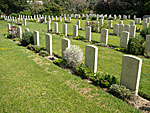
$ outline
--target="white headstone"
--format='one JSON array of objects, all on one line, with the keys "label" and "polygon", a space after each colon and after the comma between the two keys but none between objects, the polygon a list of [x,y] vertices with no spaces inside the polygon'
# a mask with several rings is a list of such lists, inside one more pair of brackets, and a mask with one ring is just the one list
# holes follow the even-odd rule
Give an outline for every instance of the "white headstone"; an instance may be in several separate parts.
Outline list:
[{"label": "white headstone", "polygon": [[139,58],[131,55],[124,55],[123,57],[122,64],[122,68],[121,75],[120,84],[125,86],[130,89],[136,92],[136,95],[138,95],[138,91],[140,78],[142,63],[142,59]]},{"label": "white headstone", "polygon": [[18,38],[22,39],[22,29],[20,25],[18,28]]},{"label": "white headstone", "polygon": [[124,31],[130,32],[130,25],[124,25]]},{"label": "white headstone", "polygon": [[98,52],[98,48],[96,46],[90,45],[86,45],[85,52],[85,64],[88,68],[92,69],[95,74],[97,71],[97,66]]},{"label": "white headstone", "polygon": [[78,25],[73,25],[73,37],[77,37],[78,35]]},{"label": "white headstone", "polygon": [[80,20],[77,20],[78,29],[80,29]]},{"label": "white headstone", "polygon": [[51,22],[48,21],[47,24],[47,31],[48,33],[51,29]]},{"label": "white headstone", "polygon": [[58,33],[58,23],[56,21],[54,24],[54,33]]},{"label": "white headstone", "polygon": [[135,37],[136,31],[136,25],[130,25],[130,36]]},{"label": "white headstone", "polygon": [[108,42],[108,29],[102,29],[101,32],[101,41],[99,42],[104,43],[105,43],[106,46]]},{"label": "white headstone", "polygon": [[52,35],[48,34],[46,34],[45,38],[46,42],[45,40],[46,44],[46,49],[48,53],[52,56]]},{"label": "white headstone", "polygon": [[29,32],[29,29],[27,28],[25,28],[25,32]]},{"label": "white headstone", "polygon": [[38,31],[34,31],[34,45],[40,46],[39,45],[39,32]]},{"label": "white headstone", "polygon": [[109,23],[108,23],[110,28],[112,28],[112,22],[114,21],[110,20],[109,19]]},{"label": "white headstone", "polygon": [[129,32],[125,31],[123,31],[121,32],[120,41],[120,47],[124,48],[128,48],[127,47],[129,40]]},{"label": "white headstone", "polygon": [[85,35],[85,39],[89,41],[90,43],[91,39],[91,27],[90,26],[86,26]]},{"label": "white headstone", "polygon": [[119,24],[114,24],[114,26],[113,33],[117,35],[118,35],[119,31]]},{"label": "white headstone", "polygon": [[150,35],[147,35],[146,38],[145,46],[145,50],[144,53],[149,54],[150,54]]},{"label": "white headstone", "polygon": [[70,40],[65,38],[62,38],[61,43],[62,56],[63,59],[64,57],[64,51],[67,49],[65,48],[70,48]]},{"label": "white headstone", "polygon": [[66,37],[67,35],[67,24],[63,24],[63,33]]},{"label": "white headstone", "polygon": [[124,31],[124,24],[119,24],[119,35],[121,35],[121,32]]}]

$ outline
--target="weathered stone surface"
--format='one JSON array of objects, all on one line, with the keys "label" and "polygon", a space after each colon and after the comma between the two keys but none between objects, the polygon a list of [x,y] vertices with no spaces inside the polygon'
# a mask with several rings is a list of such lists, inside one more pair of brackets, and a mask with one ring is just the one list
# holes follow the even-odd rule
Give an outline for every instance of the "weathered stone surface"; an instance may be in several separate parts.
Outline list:
[{"label": "weathered stone surface", "polygon": [[145,47],[145,51],[143,52],[150,55],[150,35],[147,35],[146,38]]},{"label": "weathered stone surface", "polygon": [[149,24],[150,23],[143,23],[143,29],[148,28]]},{"label": "weathered stone surface", "polygon": [[67,24],[63,24],[63,33],[66,37],[67,35]]},{"label": "weathered stone surface", "polygon": [[127,47],[129,39],[129,32],[125,31],[123,31],[121,32],[120,41],[120,47],[124,48],[128,48]]},{"label": "weathered stone surface", "polygon": [[11,31],[11,26],[8,22],[7,27],[8,25],[8,33],[11,33],[10,29]]},{"label": "weathered stone surface", "polygon": [[46,45],[46,49],[48,53],[52,56],[52,35],[48,34],[46,34],[45,38],[46,42],[45,40]]},{"label": "weathered stone surface", "polygon": [[99,32],[99,22],[95,22],[95,31],[98,32]]},{"label": "weathered stone surface", "polygon": [[85,39],[89,41],[90,43],[91,39],[91,27],[90,26],[86,26],[85,35]]},{"label": "weathered stone surface", "polygon": [[98,48],[96,46],[90,45],[86,45],[85,54],[85,65],[89,68],[93,70],[95,74],[97,71],[97,66],[98,52]]},{"label": "weathered stone surface", "polygon": [[63,52],[67,49],[65,48],[70,48],[70,40],[66,38],[62,38],[61,43],[62,56],[63,59],[64,57],[64,53]]},{"label": "weathered stone surface", "polygon": [[104,19],[100,19],[100,24],[103,25],[104,23]]},{"label": "weathered stone surface", "polygon": [[130,28],[130,36],[135,37],[136,31],[136,25],[131,25]]},{"label": "weathered stone surface", "polygon": [[73,37],[79,36],[78,35],[78,25],[73,25]]},{"label": "weathered stone surface", "polygon": [[133,25],[135,25],[135,21],[131,21],[133,22],[130,22],[130,26]]},{"label": "weathered stone surface", "polygon": [[34,31],[34,45],[40,46],[39,45],[39,32],[38,31]]},{"label": "weathered stone surface", "polygon": [[54,33],[58,33],[58,23],[56,21],[54,24]]},{"label": "weathered stone surface", "polygon": [[104,43],[105,43],[106,46],[108,42],[108,29],[102,29],[101,32],[101,41],[99,42]]},{"label": "weathered stone surface", "polygon": [[124,24],[119,24],[119,35],[121,35],[121,32],[124,31]]},{"label": "weathered stone surface", "polygon": [[114,26],[113,33],[117,35],[118,35],[119,31],[119,24],[114,24]]},{"label": "weathered stone surface", "polygon": [[124,25],[124,31],[130,32],[130,25]]},{"label": "weathered stone surface", "polygon": [[124,55],[123,58],[122,62],[122,66],[121,77],[120,84],[125,86],[130,89],[136,92],[136,96],[138,93],[138,91],[140,78],[142,63],[142,59],[139,58],[131,55]]},{"label": "weathered stone surface", "polygon": [[18,28],[18,38],[22,39],[22,29],[20,25]]},{"label": "weathered stone surface", "polygon": [[119,25],[124,23],[123,22],[121,19],[119,22]]},{"label": "weathered stone surface", "polygon": [[114,21],[111,20],[109,20],[109,24],[108,22],[110,28],[114,27],[112,25],[112,23]]},{"label": "weathered stone surface", "polygon": [[24,26],[26,26],[27,25],[26,20],[25,18],[24,20]]},{"label": "weathered stone surface", "polygon": [[51,22],[48,21],[47,24],[47,31],[48,33],[51,29]]}]

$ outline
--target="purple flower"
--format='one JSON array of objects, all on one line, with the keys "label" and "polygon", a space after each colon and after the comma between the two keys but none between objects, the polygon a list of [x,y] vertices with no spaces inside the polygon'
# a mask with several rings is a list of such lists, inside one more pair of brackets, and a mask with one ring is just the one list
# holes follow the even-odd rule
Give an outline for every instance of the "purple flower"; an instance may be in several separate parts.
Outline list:
[{"label": "purple flower", "polygon": [[103,81],[106,82],[106,80]]}]

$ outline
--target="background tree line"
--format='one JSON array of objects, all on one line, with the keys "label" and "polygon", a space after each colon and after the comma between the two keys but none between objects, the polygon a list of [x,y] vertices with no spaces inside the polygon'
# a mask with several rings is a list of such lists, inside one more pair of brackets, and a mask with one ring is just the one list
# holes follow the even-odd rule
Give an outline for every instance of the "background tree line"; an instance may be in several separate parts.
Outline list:
[{"label": "background tree line", "polygon": [[[62,13],[90,13],[109,14],[127,14],[140,16],[140,17],[147,14],[147,15],[150,14],[150,0],[42,0],[44,4],[42,5],[33,2],[32,4],[27,3],[27,0],[0,0],[0,13],[2,13],[7,15],[14,14],[12,15],[23,14],[27,15],[42,14],[55,15],[59,15]],[[30,0],[33,1],[35,0]]]}]

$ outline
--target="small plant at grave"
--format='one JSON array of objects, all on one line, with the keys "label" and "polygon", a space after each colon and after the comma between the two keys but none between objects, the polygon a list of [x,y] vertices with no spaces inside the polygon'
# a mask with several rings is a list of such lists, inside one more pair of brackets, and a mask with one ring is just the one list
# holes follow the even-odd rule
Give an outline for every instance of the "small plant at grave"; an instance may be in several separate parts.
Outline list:
[{"label": "small plant at grave", "polygon": [[89,22],[89,26],[91,27],[91,31],[94,32],[95,32],[95,23],[93,22]]},{"label": "small plant at grave", "polygon": [[57,59],[53,61],[53,63],[59,66],[65,66],[66,65],[66,61],[62,59]]},{"label": "small plant at grave", "polygon": [[39,53],[40,56],[45,57],[49,55],[49,53],[47,51],[41,50]]},{"label": "small plant at grave", "polygon": [[139,35],[135,35],[137,36],[134,38],[133,37],[129,39],[128,45],[126,50],[127,52],[128,53],[138,55],[144,55],[145,43],[144,39]]},{"label": "small plant at grave", "polygon": [[13,41],[20,41],[20,38],[14,38]]},{"label": "small plant at grave", "polygon": [[109,88],[112,84],[117,84],[118,82],[116,77],[107,73],[103,74],[99,73],[95,73],[97,74],[93,77],[93,81],[97,84],[103,87]]},{"label": "small plant at grave", "polygon": [[34,45],[29,44],[27,47],[27,49],[29,49],[33,51],[35,51],[35,53],[38,53],[43,50],[44,51],[46,50],[44,48],[40,46]]},{"label": "small plant at grave", "polygon": [[104,29],[109,28],[108,25],[108,23],[105,23],[101,24],[100,22],[99,27],[100,33],[102,29],[104,28],[106,28]]},{"label": "small plant at grave", "polygon": [[111,86],[109,90],[110,93],[119,98],[125,100],[129,99],[130,100],[134,100],[135,98],[135,92],[132,91],[128,89],[124,86],[115,84],[111,85]]},{"label": "small plant at grave", "polygon": [[80,64],[75,67],[75,71],[77,75],[81,76],[83,78],[92,78],[94,75],[93,71],[86,66],[86,65],[82,63]]},{"label": "small plant at grave", "polygon": [[74,67],[78,65],[78,64],[82,62],[83,58],[83,53],[79,46],[73,45],[71,45],[71,47],[66,49],[63,54],[64,54],[64,60],[66,60],[68,68],[69,67]]},{"label": "small plant at grave", "polygon": [[79,35],[78,36],[73,38],[75,40],[85,40],[85,38],[83,36]]},{"label": "small plant at grave", "polygon": [[62,33],[60,33],[60,36],[66,36]]},{"label": "small plant at grave", "polygon": [[33,44],[34,43],[34,39],[33,34],[32,32],[26,32],[22,34],[22,38],[21,43],[23,46],[28,46],[26,45]]},{"label": "small plant at grave", "polygon": [[126,20],[123,18],[119,19],[122,20]]},{"label": "small plant at grave", "polygon": [[8,33],[7,36],[8,39],[13,39],[13,35]]},{"label": "small plant at grave", "polygon": [[96,20],[97,18],[96,17],[92,17],[91,20]]},{"label": "small plant at grave", "polygon": [[114,48],[114,50],[119,51],[126,52],[126,48],[117,47],[119,48]]},{"label": "small plant at grave", "polygon": [[144,39],[145,41],[146,39],[146,35],[149,35],[150,33],[150,27],[143,29],[140,33],[140,34]]}]

